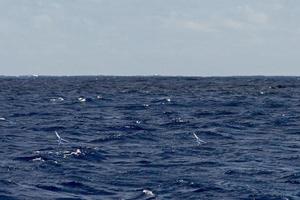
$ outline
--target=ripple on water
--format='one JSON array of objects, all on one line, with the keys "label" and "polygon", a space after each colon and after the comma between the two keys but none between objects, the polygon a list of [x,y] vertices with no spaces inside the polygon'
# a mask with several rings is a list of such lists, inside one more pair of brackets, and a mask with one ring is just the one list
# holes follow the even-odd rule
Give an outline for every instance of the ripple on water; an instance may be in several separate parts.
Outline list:
[{"label": "ripple on water", "polygon": [[[0,78],[0,125],[1,129],[0,146],[0,199],[229,199],[299,199],[299,146],[299,112],[300,82],[298,78],[272,77],[191,78],[187,77],[98,77],[78,77]],[[60,136],[69,142],[58,142]]]}]

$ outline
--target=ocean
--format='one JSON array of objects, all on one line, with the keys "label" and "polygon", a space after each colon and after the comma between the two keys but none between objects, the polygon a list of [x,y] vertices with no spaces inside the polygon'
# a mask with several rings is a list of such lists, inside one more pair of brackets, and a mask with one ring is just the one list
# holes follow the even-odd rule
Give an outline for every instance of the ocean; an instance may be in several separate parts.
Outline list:
[{"label": "ocean", "polygon": [[162,199],[273,200],[285,200],[300,199],[300,78],[296,77],[162,77],[130,77],[89,76],[84,77],[0,77],[0,200],[54,199],[58,200],[137,199]]}]

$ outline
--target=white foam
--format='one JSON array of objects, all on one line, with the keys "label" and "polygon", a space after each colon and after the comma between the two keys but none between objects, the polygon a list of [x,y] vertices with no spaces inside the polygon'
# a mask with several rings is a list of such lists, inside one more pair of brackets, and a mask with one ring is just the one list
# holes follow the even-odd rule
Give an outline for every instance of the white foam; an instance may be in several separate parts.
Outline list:
[{"label": "white foam", "polygon": [[1,117],[0,116],[0,121],[5,121],[6,119],[7,118]]},{"label": "white foam", "polygon": [[176,121],[180,123],[186,122],[181,118],[177,118]]},{"label": "white foam", "polygon": [[58,141],[59,145],[65,142],[66,143],[68,143],[68,141],[64,139],[59,135],[57,131],[55,131],[56,136],[58,139]]},{"label": "white foam", "polygon": [[39,161],[44,162],[45,160],[40,157],[36,158],[31,160],[34,161]]},{"label": "white foam", "polygon": [[50,101],[53,102],[60,101],[64,101],[64,98],[60,97],[56,98],[51,98]]},{"label": "white foam", "polygon": [[[65,151],[64,154],[64,158],[68,158],[67,157],[72,155],[77,156],[81,155],[82,153],[80,149],[76,149],[76,151],[69,153],[70,152],[69,151]],[[69,152],[67,153],[65,152]]]},{"label": "white foam", "polygon": [[153,192],[149,190],[145,189],[143,191],[144,195],[145,194],[152,197],[155,196]]},{"label": "white foam", "polygon": [[202,140],[194,133],[193,134],[196,139],[196,141],[199,145],[203,143],[206,144],[204,143],[208,143]]},{"label": "white foam", "polygon": [[86,99],[82,97],[80,97],[77,99],[81,102],[86,102]]},{"label": "white foam", "polygon": [[72,153],[69,155],[74,155],[78,156],[82,153],[80,149],[78,149],[74,152],[70,152]]}]

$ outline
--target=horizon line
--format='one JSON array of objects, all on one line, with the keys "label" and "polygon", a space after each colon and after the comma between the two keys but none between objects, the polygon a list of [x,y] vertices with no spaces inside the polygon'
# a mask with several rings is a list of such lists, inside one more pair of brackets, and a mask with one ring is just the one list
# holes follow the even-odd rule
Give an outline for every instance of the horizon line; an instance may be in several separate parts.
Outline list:
[{"label": "horizon line", "polygon": [[44,77],[171,77],[169,78],[174,77],[199,78],[217,78],[244,77],[292,77],[290,78],[294,77],[295,78],[300,77],[300,75],[161,75],[157,74],[149,75],[100,75],[102,74],[92,75],[88,74],[84,75],[41,75],[34,74],[28,75],[1,75],[0,73],[0,77],[3,78],[7,77],[24,78],[28,78],[35,77],[33,78]]}]

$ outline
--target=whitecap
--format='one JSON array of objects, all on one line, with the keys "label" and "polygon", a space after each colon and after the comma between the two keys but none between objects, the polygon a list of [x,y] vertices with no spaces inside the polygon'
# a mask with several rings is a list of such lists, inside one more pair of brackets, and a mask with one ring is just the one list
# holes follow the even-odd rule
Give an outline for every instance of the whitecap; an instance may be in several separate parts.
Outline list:
[{"label": "whitecap", "polygon": [[64,98],[60,97],[56,98],[51,98],[50,100],[51,102],[64,101]]},{"label": "whitecap", "polygon": [[64,151],[69,153],[67,153],[64,153],[64,158],[68,158],[67,157],[72,155],[76,156],[80,156],[82,153],[80,149],[76,149],[76,151],[70,153],[68,152],[70,151]]},{"label": "whitecap", "polygon": [[32,159],[32,161],[39,161],[44,162],[45,160],[40,157]]},{"label": "whitecap", "polygon": [[176,118],[175,121],[179,123],[182,123],[187,122],[181,118]]},{"label": "whitecap", "polygon": [[202,140],[194,133],[193,134],[195,138],[197,143],[200,145],[204,143],[205,144],[206,143],[208,143]]},{"label": "whitecap", "polygon": [[78,149],[74,152],[70,152],[72,153],[69,155],[74,155],[78,156],[82,153],[80,149]]},{"label": "whitecap", "polygon": [[59,145],[63,143],[68,143],[68,141],[64,139],[59,135],[57,131],[55,131],[55,134],[58,140]]},{"label": "whitecap", "polygon": [[86,98],[80,97],[77,99],[81,102],[86,102]]},{"label": "whitecap", "polygon": [[7,118],[1,117],[0,116],[0,121],[5,121],[6,119]]},{"label": "whitecap", "polygon": [[144,189],[143,192],[145,194],[152,197],[155,196],[153,192],[150,190]]}]

